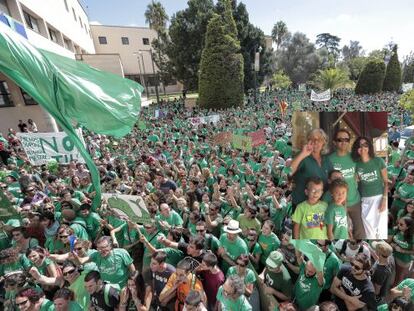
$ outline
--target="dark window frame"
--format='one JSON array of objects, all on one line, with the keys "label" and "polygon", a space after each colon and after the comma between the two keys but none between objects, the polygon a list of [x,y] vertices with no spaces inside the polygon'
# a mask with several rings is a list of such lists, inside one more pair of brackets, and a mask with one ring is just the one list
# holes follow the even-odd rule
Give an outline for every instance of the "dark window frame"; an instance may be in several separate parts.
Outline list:
[{"label": "dark window frame", "polygon": [[77,20],[76,13],[74,8],[72,8],[72,10],[73,16],[75,21],[77,22]]},{"label": "dark window frame", "polygon": [[[51,42],[52,41],[56,43],[58,43],[58,38],[57,31],[49,27],[48,26],[48,31]],[[54,37],[55,39],[52,38]]]},{"label": "dark window frame", "polygon": [[24,100],[26,106],[35,106],[39,104],[26,92],[22,89],[20,88],[21,93]]},{"label": "dark window frame", "polygon": [[0,80],[0,108],[11,107],[15,107],[9,88],[7,81],[3,80]]},{"label": "dark window frame", "polygon": [[129,45],[129,38],[127,37],[121,37],[121,41],[122,45]]},{"label": "dark window frame", "polygon": [[[38,33],[40,33],[39,25],[38,22],[37,18],[33,16],[29,13],[25,11],[23,11],[24,18],[26,23],[27,27],[34,31]],[[35,24],[36,27],[32,26]],[[36,23],[33,23],[34,22]]]},{"label": "dark window frame", "polygon": [[142,38],[143,45],[150,45],[150,43],[149,38]]},{"label": "dark window frame", "polygon": [[69,11],[69,7],[67,3],[67,0],[64,0],[64,4],[67,11],[68,13]]},{"label": "dark window frame", "polygon": [[105,36],[98,36],[98,40],[99,44],[104,45],[108,44],[107,41],[107,37]]}]

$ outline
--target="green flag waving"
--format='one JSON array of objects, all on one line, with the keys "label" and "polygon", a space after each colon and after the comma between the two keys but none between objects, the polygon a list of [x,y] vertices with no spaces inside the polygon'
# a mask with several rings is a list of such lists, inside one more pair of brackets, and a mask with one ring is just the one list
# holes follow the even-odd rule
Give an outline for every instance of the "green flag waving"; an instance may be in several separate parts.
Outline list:
[{"label": "green flag waving", "polygon": [[99,174],[91,158],[77,135],[73,126],[74,122],[96,133],[120,137],[125,135],[130,131],[137,120],[140,106],[142,86],[131,80],[125,79],[116,75],[95,69],[83,63],[43,50],[35,48],[24,38],[9,28],[4,24],[0,22],[0,71],[10,78],[26,92],[49,113],[54,117],[57,122],[72,139],[85,161],[91,173],[96,195],[93,203],[95,207],[99,204],[101,195],[100,190]]},{"label": "green flag waving", "polygon": [[296,249],[309,258],[309,259],[315,267],[316,271],[323,271],[323,269],[326,257],[325,253],[316,245],[311,242],[312,241],[306,240],[291,240],[290,242]]}]

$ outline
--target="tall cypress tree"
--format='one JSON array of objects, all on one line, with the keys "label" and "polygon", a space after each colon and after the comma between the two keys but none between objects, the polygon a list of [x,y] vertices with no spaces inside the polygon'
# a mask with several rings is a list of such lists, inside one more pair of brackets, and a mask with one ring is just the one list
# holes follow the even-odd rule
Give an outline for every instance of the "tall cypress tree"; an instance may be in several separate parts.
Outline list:
[{"label": "tall cypress tree", "polygon": [[223,0],[225,9],[221,15],[214,14],[209,23],[207,29],[206,40],[200,63],[199,84],[199,105],[203,108],[225,108],[239,106],[243,105],[243,81],[244,77],[243,72],[243,58],[240,52],[240,44],[237,38],[237,29],[232,14],[229,0]]},{"label": "tall cypress tree", "polygon": [[386,69],[385,79],[384,80],[383,87],[383,91],[386,91],[397,92],[400,90],[402,81],[402,72],[400,64],[398,58],[397,49],[397,45],[395,45],[393,49],[392,55]]},{"label": "tall cypress tree", "polygon": [[370,94],[380,92],[382,89],[385,73],[385,65],[383,61],[379,60],[372,60],[366,64],[364,68],[359,77],[355,90],[355,94]]}]

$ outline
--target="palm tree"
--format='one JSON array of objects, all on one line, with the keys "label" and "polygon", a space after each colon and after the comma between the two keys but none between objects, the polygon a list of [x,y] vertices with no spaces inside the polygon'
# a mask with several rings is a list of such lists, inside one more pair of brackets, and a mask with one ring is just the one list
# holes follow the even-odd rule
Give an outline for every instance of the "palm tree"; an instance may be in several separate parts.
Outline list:
[{"label": "palm tree", "polygon": [[169,18],[165,10],[165,9],[160,2],[156,1],[152,1],[150,4],[149,3],[145,12],[146,23],[148,23],[150,28],[155,30],[158,34],[161,31],[165,30],[167,22]]},{"label": "palm tree", "polygon": [[273,27],[271,36],[272,36],[273,41],[276,43],[277,50],[288,34],[288,29],[286,23],[282,21],[278,21]]},{"label": "palm tree", "polygon": [[331,69],[319,70],[317,73],[311,84],[320,89],[323,90],[331,89],[331,93],[332,92],[339,88],[349,85],[350,81],[348,75],[344,70],[337,68],[329,68]]}]

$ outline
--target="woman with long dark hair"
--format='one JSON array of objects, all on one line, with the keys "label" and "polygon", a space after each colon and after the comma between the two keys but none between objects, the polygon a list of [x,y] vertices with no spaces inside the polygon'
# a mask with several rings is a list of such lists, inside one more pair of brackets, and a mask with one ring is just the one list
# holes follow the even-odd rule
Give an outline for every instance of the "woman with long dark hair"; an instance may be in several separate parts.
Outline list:
[{"label": "woman with long dark hair", "polygon": [[367,239],[387,239],[387,229],[388,213],[387,209],[388,187],[387,170],[383,159],[375,156],[374,149],[371,140],[366,137],[358,137],[353,144],[351,155],[356,164],[356,171],[359,181],[359,189],[361,196],[361,215]]}]

